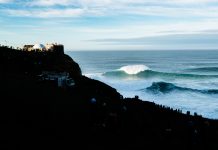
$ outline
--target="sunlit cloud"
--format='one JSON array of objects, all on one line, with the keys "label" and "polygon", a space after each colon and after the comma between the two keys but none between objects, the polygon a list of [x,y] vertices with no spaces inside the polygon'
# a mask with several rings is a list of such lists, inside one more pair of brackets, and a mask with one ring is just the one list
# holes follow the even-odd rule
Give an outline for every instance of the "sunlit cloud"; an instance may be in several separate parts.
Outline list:
[{"label": "sunlit cloud", "polygon": [[163,0],[165,1],[161,0],[60,0],[62,1],[56,0],[33,0],[28,2],[34,5],[44,6],[61,5],[69,5],[69,4],[73,5],[90,6],[98,6],[115,5],[127,5],[132,4],[130,5],[145,4],[154,4],[152,5],[159,4],[157,5],[162,4],[204,4],[218,2],[218,0]]},{"label": "sunlit cloud", "polygon": [[82,9],[66,9],[62,10],[52,9],[48,9],[42,10],[40,11],[36,9],[37,10],[30,10],[32,11],[26,10],[15,10],[9,9],[4,11],[6,12],[10,15],[15,16],[32,17],[46,18],[51,17],[76,17],[80,16],[85,13],[83,12],[86,10]]},{"label": "sunlit cloud", "polygon": [[72,4],[72,0],[34,0],[27,3],[33,6],[47,6],[62,5],[67,5]]},{"label": "sunlit cloud", "polygon": [[[28,1],[26,5],[32,6],[25,10],[17,8],[16,9],[12,8],[2,9],[1,12],[11,15],[29,17],[29,16],[36,17],[55,17],[56,14],[58,18],[59,17],[64,17],[87,16],[103,16],[126,15],[132,15],[157,16],[178,17],[184,16],[193,17],[218,17],[218,5],[210,6],[211,5],[206,5],[207,3],[216,2],[218,3],[218,0],[173,0],[169,1],[169,0],[164,1],[156,0],[151,1],[149,0],[89,0],[61,0],[63,1],[55,0],[35,0],[33,1]],[[60,5],[65,6],[65,8],[57,8],[53,6]],[[7,2],[10,0],[0,0],[0,2]],[[193,4],[200,5],[199,7],[193,6]],[[25,1],[21,4],[25,5]],[[185,3],[188,7],[184,7]],[[205,4],[201,6],[200,4]],[[37,7],[41,6],[42,8]]]}]

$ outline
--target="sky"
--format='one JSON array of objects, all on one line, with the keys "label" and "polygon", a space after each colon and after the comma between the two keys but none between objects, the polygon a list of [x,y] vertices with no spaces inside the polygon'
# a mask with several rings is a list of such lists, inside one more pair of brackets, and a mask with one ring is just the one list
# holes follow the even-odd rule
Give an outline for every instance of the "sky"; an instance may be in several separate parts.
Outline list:
[{"label": "sky", "polygon": [[218,0],[0,0],[0,44],[17,47],[21,47],[26,44],[45,43],[59,43],[64,44],[66,50],[78,51],[85,50],[199,50],[218,49]]}]

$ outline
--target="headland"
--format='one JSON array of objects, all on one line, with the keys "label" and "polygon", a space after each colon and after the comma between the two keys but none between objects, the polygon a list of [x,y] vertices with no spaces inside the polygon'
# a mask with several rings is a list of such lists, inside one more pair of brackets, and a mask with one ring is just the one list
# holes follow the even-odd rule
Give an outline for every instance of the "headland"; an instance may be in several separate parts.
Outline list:
[{"label": "headland", "polygon": [[1,137],[3,142],[3,146],[10,149],[31,149],[35,148],[60,149],[71,149],[79,147],[110,149],[130,149],[136,148],[153,149],[161,147],[163,149],[218,149],[218,121],[205,118],[198,114],[190,115],[190,112],[182,113],[181,110],[177,110],[150,102],[140,100],[138,96],[131,98],[125,98],[113,88],[99,81],[88,78],[84,76],[78,64],[70,57],[64,53],[64,47],[56,44],[50,45],[50,49],[41,45],[26,45],[23,49],[19,50],[0,45],[1,89],[1,114],[2,130]]}]

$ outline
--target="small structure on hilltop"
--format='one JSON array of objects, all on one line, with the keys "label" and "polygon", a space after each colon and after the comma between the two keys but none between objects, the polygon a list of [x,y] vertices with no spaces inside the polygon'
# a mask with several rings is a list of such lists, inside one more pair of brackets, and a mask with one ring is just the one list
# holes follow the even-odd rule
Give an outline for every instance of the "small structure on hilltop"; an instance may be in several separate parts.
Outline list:
[{"label": "small structure on hilltop", "polygon": [[33,50],[38,51],[46,51],[46,47],[42,44],[36,44],[33,46]]},{"label": "small structure on hilltop", "polygon": [[63,54],[64,52],[64,46],[61,44],[53,43],[51,44],[46,44],[46,46],[45,46],[47,51],[55,52],[56,53]]},{"label": "small structure on hilltop", "polygon": [[24,51],[46,51],[46,47],[42,44],[36,44],[34,45],[24,45],[23,48]]},{"label": "small structure on hilltop", "polygon": [[47,71],[43,71],[41,75],[38,76],[40,77],[42,81],[54,81],[57,85],[59,87],[71,87],[75,86],[75,82],[71,77],[70,79],[69,73],[65,72],[60,72],[56,73],[58,72]]},{"label": "small structure on hilltop", "polygon": [[53,52],[57,54],[64,54],[64,45],[55,43],[50,43],[52,44],[46,44],[45,46],[42,44],[28,45],[24,45],[23,48],[24,51],[33,51],[44,52],[48,51],[46,52]]}]

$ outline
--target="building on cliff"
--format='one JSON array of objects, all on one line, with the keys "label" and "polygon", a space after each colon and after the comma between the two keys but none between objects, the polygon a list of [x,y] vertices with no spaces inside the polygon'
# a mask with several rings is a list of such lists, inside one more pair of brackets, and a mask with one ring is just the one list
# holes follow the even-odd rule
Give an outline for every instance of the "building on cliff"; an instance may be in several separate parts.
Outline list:
[{"label": "building on cliff", "polygon": [[36,44],[33,46],[33,50],[40,51],[46,51],[46,47],[42,44]]},{"label": "building on cliff", "polygon": [[42,44],[36,44],[34,45],[24,45],[23,48],[24,51],[46,51],[46,47]]},{"label": "building on cliff", "polygon": [[45,46],[42,44],[28,45],[24,45],[23,48],[24,51],[32,51],[47,52],[45,51],[49,52],[53,52],[59,54],[64,54],[64,46],[62,44],[52,43],[50,44],[46,44]]},{"label": "building on cliff", "polygon": [[75,83],[73,79],[71,77],[70,79],[69,73],[65,72],[60,72],[56,73],[58,72],[47,71],[43,71],[41,75],[38,76],[40,77],[42,81],[52,81],[59,87],[70,87],[75,86]]},{"label": "building on cliff", "polygon": [[50,44],[46,44],[45,46],[47,51],[55,52],[56,53],[63,54],[64,52],[64,46],[61,44],[54,43]]}]

